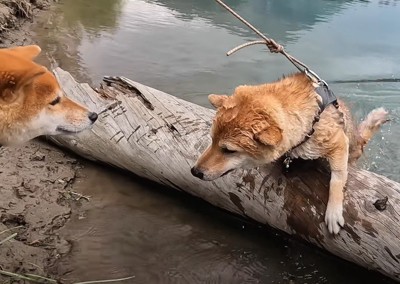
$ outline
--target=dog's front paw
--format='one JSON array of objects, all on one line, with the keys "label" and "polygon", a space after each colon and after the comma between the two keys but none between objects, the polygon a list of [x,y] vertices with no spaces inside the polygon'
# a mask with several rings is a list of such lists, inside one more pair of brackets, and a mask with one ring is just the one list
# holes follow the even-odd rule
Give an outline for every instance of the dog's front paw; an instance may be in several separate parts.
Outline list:
[{"label": "dog's front paw", "polygon": [[327,226],[330,233],[337,234],[340,230],[340,228],[344,226],[343,209],[343,208],[342,204],[337,204],[329,203],[328,201],[327,209],[325,215],[325,222]]}]

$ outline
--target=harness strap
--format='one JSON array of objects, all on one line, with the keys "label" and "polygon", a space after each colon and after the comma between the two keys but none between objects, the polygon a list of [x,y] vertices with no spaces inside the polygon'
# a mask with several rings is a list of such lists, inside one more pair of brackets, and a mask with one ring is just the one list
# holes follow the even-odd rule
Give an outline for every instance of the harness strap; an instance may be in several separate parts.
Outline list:
[{"label": "harness strap", "polygon": [[285,153],[285,158],[283,162],[286,172],[289,168],[293,158],[290,157],[290,152],[294,149],[298,147],[308,141],[314,133],[315,131],[314,127],[316,123],[320,120],[320,116],[323,111],[331,104],[333,104],[337,110],[339,107],[339,103],[338,105],[337,99],[334,93],[329,88],[327,84],[322,80],[319,85],[315,90],[318,95],[322,98],[322,102],[318,101],[319,108],[318,112],[314,117],[311,127],[311,130],[306,134],[304,138],[301,142],[294,146]]},{"label": "harness strap", "polygon": [[320,113],[322,113],[326,107],[332,104],[337,108],[339,107],[337,101],[337,99],[334,93],[329,89],[328,85],[324,82],[321,83],[315,90],[320,97],[322,98],[322,103],[319,103],[320,109]]}]

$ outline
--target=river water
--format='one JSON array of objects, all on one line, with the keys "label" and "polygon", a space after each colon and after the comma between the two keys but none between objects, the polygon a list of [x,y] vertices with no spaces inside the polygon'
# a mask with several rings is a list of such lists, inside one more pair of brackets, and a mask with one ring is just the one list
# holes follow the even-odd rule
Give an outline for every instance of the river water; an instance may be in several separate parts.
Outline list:
[{"label": "river water", "polygon": [[[244,222],[191,198],[170,192],[124,173],[88,164],[84,172],[86,178],[79,186],[80,192],[93,196],[90,204],[83,207],[63,232],[74,241],[72,254],[60,263],[60,269],[66,279],[85,280],[136,275],[129,283],[385,283],[381,277],[269,230]],[[57,65],[70,72],[81,81],[97,85],[104,75],[122,75],[190,101],[209,107],[207,97],[208,93],[230,93],[238,84],[255,84],[273,80],[296,70],[282,56],[269,54],[263,46],[250,47],[227,58],[224,53],[237,45],[258,38],[236,19],[211,0],[64,0],[35,27],[37,42],[45,52],[41,59],[54,58]],[[400,113],[400,1],[394,0],[377,1],[277,0],[225,1],[266,34],[285,46],[287,51],[307,64],[329,83],[338,96],[348,101],[356,117],[360,119],[375,107],[384,106],[390,111],[392,120],[370,143],[360,166],[400,182],[400,133],[399,117]]]}]

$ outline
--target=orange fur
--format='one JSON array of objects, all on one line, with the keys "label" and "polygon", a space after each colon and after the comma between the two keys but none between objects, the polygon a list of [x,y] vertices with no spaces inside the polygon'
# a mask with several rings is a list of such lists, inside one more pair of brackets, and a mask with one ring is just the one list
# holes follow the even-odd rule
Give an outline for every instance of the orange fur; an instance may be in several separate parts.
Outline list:
[{"label": "orange fur", "polygon": [[212,143],[199,158],[192,170],[192,174],[204,180],[213,180],[232,170],[239,168],[251,168],[275,161],[289,151],[290,157],[308,159],[326,158],[330,165],[331,171],[330,194],[325,219],[330,232],[337,233],[344,222],[342,214],[343,189],[347,180],[347,172],[348,162],[354,162],[361,156],[362,148],[372,136],[386,120],[387,113],[383,109],[371,113],[357,130],[354,125],[349,111],[343,102],[339,101],[339,111],[332,105],[328,106],[320,116],[320,120],[314,126],[315,132],[308,141],[295,148],[304,139],[306,134],[310,132],[314,118],[318,114],[321,98],[315,91],[316,86],[304,73],[298,73],[272,83],[253,86],[240,86],[236,88],[232,96],[220,95],[209,95],[210,103],[218,109],[211,129]]},{"label": "orange fur", "polygon": [[0,89],[0,144],[5,145],[22,143],[41,135],[53,135],[67,133],[76,133],[85,129],[91,125],[97,119],[97,114],[90,112],[84,107],[64,96],[58,83],[54,75],[44,67],[39,65],[32,61],[41,51],[40,47],[34,45],[4,49],[0,49]]}]

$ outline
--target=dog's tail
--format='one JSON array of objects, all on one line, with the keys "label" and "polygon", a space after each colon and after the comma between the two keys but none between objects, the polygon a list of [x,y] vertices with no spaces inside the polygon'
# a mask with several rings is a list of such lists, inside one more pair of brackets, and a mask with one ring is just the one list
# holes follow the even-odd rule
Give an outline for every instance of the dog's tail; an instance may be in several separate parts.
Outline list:
[{"label": "dog's tail", "polygon": [[382,125],[388,121],[389,121],[388,117],[388,113],[383,107],[372,110],[367,116],[360,124],[358,128],[358,132],[359,136],[363,141],[365,146],[365,144],[367,144],[372,137],[380,129],[381,125]]},{"label": "dog's tail", "polygon": [[388,117],[388,113],[383,107],[372,110],[367,116],[359,125],[357,131],[357,151],[355,148],[351,156],[353,161],[357,160],[362,154],[365,146],[369,141],[379,130],[381,126],[385,123],[389,121]]}]

